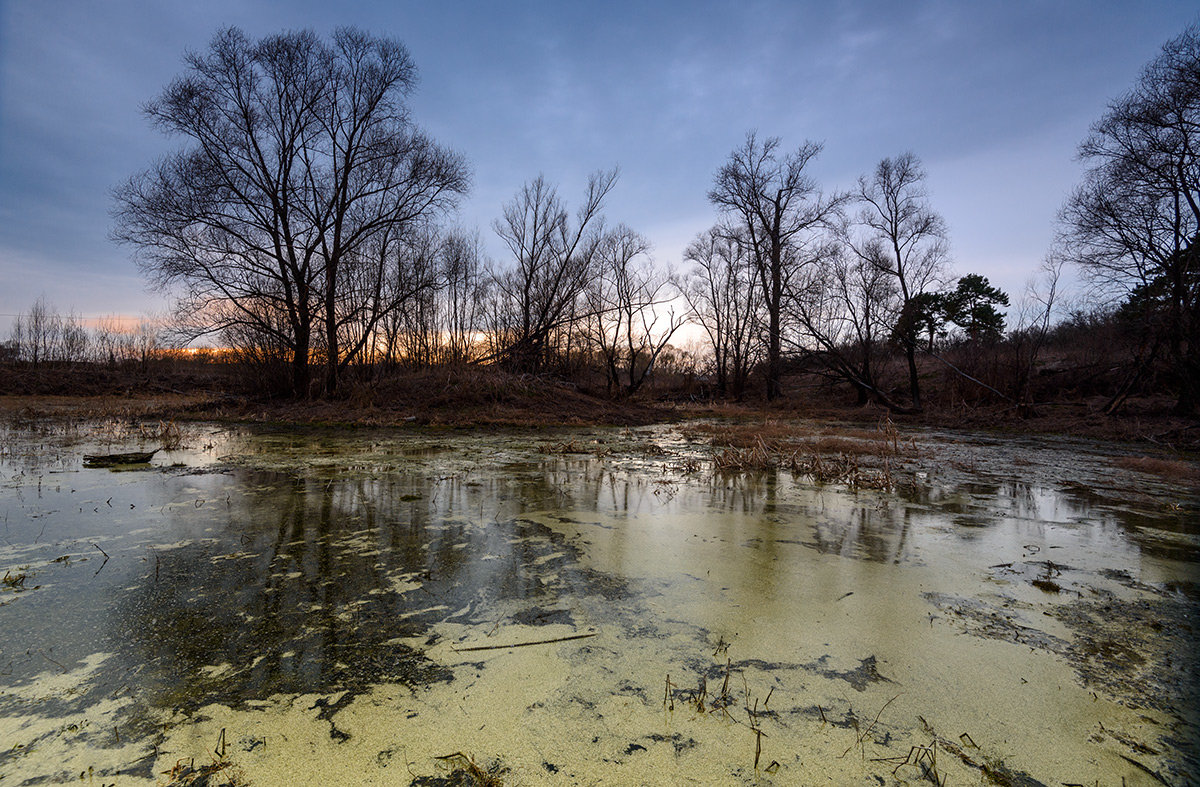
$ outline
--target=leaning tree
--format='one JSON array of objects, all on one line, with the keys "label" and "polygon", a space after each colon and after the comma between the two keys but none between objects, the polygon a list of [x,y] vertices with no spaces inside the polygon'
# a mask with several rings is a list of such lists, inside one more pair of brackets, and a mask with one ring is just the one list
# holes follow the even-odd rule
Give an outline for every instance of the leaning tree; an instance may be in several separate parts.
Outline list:
[{"label": "leaning tree", "polygon": [[[1194,413],[1200,398],[1200,284],[1200,190],[1200,27],[1194,25],[1164,46],[1160,55],[1145,68],[1133,89],[1112,103],[1080,148],[1080,157],[1088,166],[1082,182],[1069,199],[1060,216],[1065,251],[1099,290],[1123,298],[1126,312],[1138,315],[1140,328],[1153,350],[1141,355],[1144,367],[1162,348],[1169,360],[1177,386],[1177,412]],[[1143,369],[1134,367],[1131,383]]]},{"label": "leaning tree", "polygon": [[325,354],[327,393],[336,390],[340,370],[368,347],[374,324],[402,305],[403,298],[381,301],[380,293],[414,294],[408,288],[387,287],[387,279],[413,230],[451,207],[468,188],[468,170],[462,157],[434,143],[411,122],[407,100],[415,84],[416,67],[403,44],[344,27],[326,41],[309,31],[283,33],[253,41],[235,27],[218,32],[207,51],[186,54],[186,70],[144,109],[157,129],[184,140],[184,146],[117,188],[114,239],[136,246],[141,267],[155,285],[178,293],[178,309],[192,336],[213,333],[260,335],[290,356],[293,394],[308,393],[310,359],[318,348]]}]

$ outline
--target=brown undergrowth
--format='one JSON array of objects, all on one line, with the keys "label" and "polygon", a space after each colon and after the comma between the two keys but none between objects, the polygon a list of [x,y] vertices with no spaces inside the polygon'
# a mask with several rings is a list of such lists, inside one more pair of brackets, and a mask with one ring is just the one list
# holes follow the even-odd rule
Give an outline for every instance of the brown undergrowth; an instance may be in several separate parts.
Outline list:
[{"label": "brown undergrowth", "polygon": [[195,420],[379,426],[429,425],[436,426],[506,426],[532,428],[550,426],[641,425],[678,419],[678,411],[643,401],[615,400],[592,396],[551,378],[511,374],[493,368],[453,367],[399,373],[377,381],[347,381],[338,397],[301,399],[251,397],[231,392],[202,390],[173,393],[138,391],[97,394],[81,391],[79,395],[0,395],[0,415],[10,419],[139,420],[164,421]]},{"label": "brown undergrowth", "polygon": [[916,456],[919,450],[913,440],[903,441],[891,420],[884,417],[875,430],[852,427],[804,427],[796,424],[767,420],[759,424],[698,424],[689,430],[691,438],[706,437],[713,447],[712,463],[715,470],[722,473],[758,472],[771,469],[784,469],[794,474],[807,476],[819,483],[839,483],[855,488],[891,489],[896,485],[891,468],[898,458]]},{"label": "brown undergrowth", "polygon": [[1114,459],[1113,463],[1118,467],[1124,469],[1156,476],[1172,481],[1193,484],[1200,484],[1200,465],[1195,462],[1169,458],[1142,456],[1128,456]]}]

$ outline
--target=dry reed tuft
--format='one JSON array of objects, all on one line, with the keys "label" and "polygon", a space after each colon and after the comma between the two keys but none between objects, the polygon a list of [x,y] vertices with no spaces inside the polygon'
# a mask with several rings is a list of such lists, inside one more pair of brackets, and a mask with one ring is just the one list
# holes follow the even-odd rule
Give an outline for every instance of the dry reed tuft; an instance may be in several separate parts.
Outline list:
[{"label": "dry reed tuft", "polygon": [[1142,456],[1136,457],[1118,457],[1113,463],[1119,468],[1158,476],[1170,480],[1200,483],[1200,467],[1197,463],[1184,460]]},{"label": "dry reed tuft", "polygon": [[151,428],[143,430],[147,439],[158,442],[161,446],[162,450],[169,451],[177,450],[182,447],[183,441],[182,429],[172,420],[167,422],[159,421],[157,428]]},{"label": "dry reed tuft", "polygon": [[845,454],[828,455],[813,451],[805,447],[794,448],[784,445],[770,445],[760,440],[756,445],[746,448],[727,447],[713,454],[713,464],[715,471],[724,474],[765,471],[775,469],[785,469],[796,475],[808,476],[819,484],[841,483],[856,489],[890,489],[895,486],[886,459],[882,469],[866,469],[856,457]]},{"label": "dry reed tuft", "polygon": [[[485,769],[477,765],[473,757],[459,751],[452,754],[434,757],[451,769],[451,778],[461,775],[471,779],[473,783],[479,787],[503,787],[503,775],[509,770],[498,761],[492,763]],[[460,783],[461,780],[456,780],[452,783]]]}]

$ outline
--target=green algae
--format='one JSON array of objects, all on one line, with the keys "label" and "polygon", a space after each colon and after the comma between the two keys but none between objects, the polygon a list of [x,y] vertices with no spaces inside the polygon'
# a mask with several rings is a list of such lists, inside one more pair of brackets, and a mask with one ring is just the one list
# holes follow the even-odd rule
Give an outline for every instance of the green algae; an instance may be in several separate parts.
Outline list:
[{"label": "green algae", "polygon": [[[151,781],[180,757],[197,757],[228,729],[238,763],[262,783],[386,782],[403,761],[407,780],[447,778],[435,758],[459,750],[501,763],[521,782],[847,780],[888,776],[911,747],[941,740],[940,772],[966,778],[983,772],[1046,782],[1147,777],[1124,757],[1185,782],[1197,775],[1195,656],[1195,531],[1171,509],[1156,513],[1122,500],[1102,454],[1077,451],[1071,477],[1057,477],[1070,444],[1026,449],[1022,477],[1005,476],[1007,443],[960,445],[930,434],[897,494],[818,485],[780,470],[722,477],[706,472],[707,450],[672,427],[547,434],[224,429],[195,424],[182,449],[158,457],[153,473],[115,475],[79,466],[84,451],[141,449],[120,439],[9,431],[2,489],[7,512],[0,567],[25,572],[38,583],[0,606],[0,732],[17,744],[0,755],[0,774],[17,784],[93,772]],[[925,729],[968,731],[975,749]],[[722,703],[696,709],[701,680]],[[674,688],[675,710],[660,707],[666,675]],[[1051,575],[1062,592],[1050,595],[1031,583]],[[969,453],[972,473],[940,461]],[[1173,489],[1174,505],[1189,511],[1196,501]],[[1103,495],[1073,491],[1105,478]],[[550,644],[510,649],[502,644],[544,640]],[[1139,636],[1119,646],[1120,634],[1136,627]]]}]

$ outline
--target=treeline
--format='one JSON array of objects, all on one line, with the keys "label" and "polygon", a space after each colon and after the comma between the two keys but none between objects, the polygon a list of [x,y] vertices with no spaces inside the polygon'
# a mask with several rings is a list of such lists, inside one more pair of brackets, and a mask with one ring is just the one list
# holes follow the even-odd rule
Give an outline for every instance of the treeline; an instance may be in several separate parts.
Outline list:
[{"label": "treeline", "polygon": [[[1072,320],[1102,324],[1116,333],[1103,349],[1124,375],[1108,371],[1110,409],[1140,390],[1170,390],[1184,412],[1195,408],[1200,353],[1196,238],[1200,220],[1200,45],[1194,28],[1168,44],[1131,93],[1113,104],[1080,150],[1089,169],[1063,213],[1061,237],[1039,282],[1015,304],[981,274],[951,275],[947,225],[929,202],[921,162],[910,152],[882,160],[847,190],[823,190],[810,174],[821,145],[806,141],[794,149],[751,132],[717,169],[709,193],[715,223],[691,242],[679,267],[667,270],[651,259],[649,242],[634,229],[605,221],[604,202],[617,184],[617,170],[596,172],[572,207],[543,176],[530,180],[504,205],[492,228],[507,248],[506,260],[488,260],[479,234],[452,228],[453,211],[470,187],[466,159],[432,140],[412,122],[407,103],[417,71],[402,44],[344,28],[326,41],[307,31],[252,40],[234,28],[220,31],[207,51],[187,55],[185,71],[145,110],[151,122],[184,145],[116,190],[114,239],[132,246],[148,279],[179,298],[171,327],[177,342],[209,337],[257,375],[263,387],[300,397],[336,393],[347,375],[360,381],[404,367],[475,363],[596,382],[613,395],[636,394],[666,362],[716,396],[740,398],[755,390],[772,400],[784,392],[784,375],[805,373],[834,382],[861,404],[871,400],[898,412],[926,407],[930,379],[962,399],[1031,403],[1046,352],[1072,323],[1055,324],[1061,266],[1076,263],[1094,288]],[[700,327],[705,347],[685,354],[671,344],[687,321]]]},{"label": "treeline", "polygon": [[150,318],[141,318],[131,323],[116,316],[112,316],[89,321],[90,326],[75,312],[60,313],[42,297],[14,319],[9,339],[0,344],[0,360],[27,365],[36,368],[93,363],[114,366],[145,365],[160,356],[166,348],[159,322]]}]

